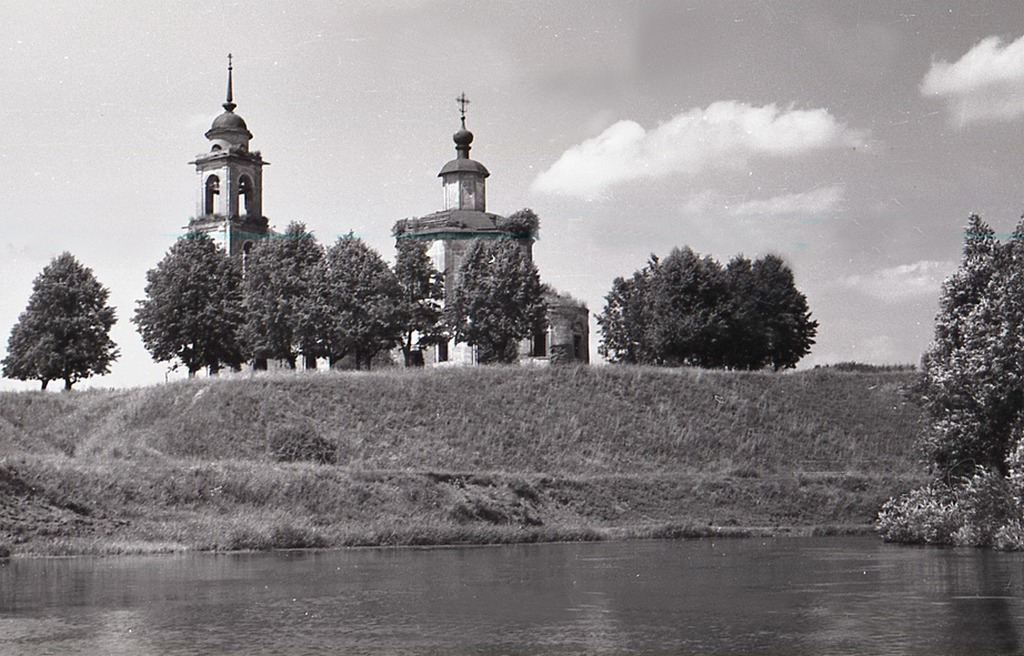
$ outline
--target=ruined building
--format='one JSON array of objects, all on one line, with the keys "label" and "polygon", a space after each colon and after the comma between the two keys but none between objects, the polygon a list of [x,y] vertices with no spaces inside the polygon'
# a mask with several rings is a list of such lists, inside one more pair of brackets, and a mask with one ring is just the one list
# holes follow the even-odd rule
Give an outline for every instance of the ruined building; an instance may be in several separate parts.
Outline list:
[{"label": "ruined building", "polygon": [[[461,106],[461,128],[453,135],[457,157],[445,163],[438,175],[441,179],[443,194],[443,209],[421,217],[399,220],[393,230],[396,239],[421,239],[431,242],[430,253],[436,268],[445,274],[445,297],[449,298],[464,256],[475,239],[513,239],[531,260],[537,226],[522,226],[511,219],[486,211],[486,180],[490,174],[486,167],[469,156],[474,136],[466,127],[465,112],[467,101],[464,94],[458,99]],[[583,304],[548,287],[545,297],[547,308],[547,330],[520,344],[520,360],[543,362],[589,362],[589,312]],[[449,362],[455,364],[475,364],[475,352],[467,345],[450,342],[437,345],[424,354],[424,362],[429,365]]]}]

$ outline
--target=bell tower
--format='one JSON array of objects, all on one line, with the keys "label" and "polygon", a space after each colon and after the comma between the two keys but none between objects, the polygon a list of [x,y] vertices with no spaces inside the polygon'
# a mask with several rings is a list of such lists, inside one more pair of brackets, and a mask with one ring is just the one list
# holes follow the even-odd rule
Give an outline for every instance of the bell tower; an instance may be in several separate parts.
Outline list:
[{"label": "bell tower", "polygon": [[209,233],[231,256],[247,252],[255,240],[269,235],[268,222],[262,212],[262,167],[267,164],[259,151],[249,151],[249,143],[253,136],[249,131],[243,118],[234,112],[237,105],[233,102],[233,60],[229,53],[226,101],[222,105],[224,112],[215,119],[205,136],[210,143],[210,151],[197,156],[191,164],[195,164],[198,184],[196,212],[188,227]]}]

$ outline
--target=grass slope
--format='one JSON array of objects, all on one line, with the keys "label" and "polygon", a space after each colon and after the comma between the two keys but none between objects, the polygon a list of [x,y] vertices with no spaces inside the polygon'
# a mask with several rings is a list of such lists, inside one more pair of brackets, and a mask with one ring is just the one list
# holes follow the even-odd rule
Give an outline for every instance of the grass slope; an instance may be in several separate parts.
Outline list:
[{"label": "grass slope", "polygon": [[256,376],[200,380],[122,391],[0,394],[0,541],[12,542],[15,553],[95,553],[352,545],[468,543],[716,534],[723,531],[867,527],[881,501],[923,479],[912,446],[926,424],[911,392],[916,374],[819,371],[772,375],[617,367],[551,368],[516,367]]}]

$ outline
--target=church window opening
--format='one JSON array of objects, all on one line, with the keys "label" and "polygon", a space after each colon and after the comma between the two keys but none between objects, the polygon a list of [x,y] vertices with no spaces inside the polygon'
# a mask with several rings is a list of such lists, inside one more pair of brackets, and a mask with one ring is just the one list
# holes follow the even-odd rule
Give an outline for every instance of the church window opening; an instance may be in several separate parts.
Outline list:
[{"label": "church window opening", "polygon": [[449,357],[448,341],[442,341],[437,344],[437,362],[448,362]]},{"label": "church window opening", "polygon": [[532,357],[543,357],[547,356],[547,331],[538,331],[533,336]]},{"label": "church window opening", "polygon": [[212,175],[207,178],[205,186],[204,214],[209,215],[215,214],[216,206],[216,199],[220,192],[219,188],[221,183],[216,175]]},{"label": "church window opening", "polygon": [[239,193],[240,209],[242,214],[249,215],[253,208],[253,183],[250,177],[246,175],[241,175],[239,183]]}]

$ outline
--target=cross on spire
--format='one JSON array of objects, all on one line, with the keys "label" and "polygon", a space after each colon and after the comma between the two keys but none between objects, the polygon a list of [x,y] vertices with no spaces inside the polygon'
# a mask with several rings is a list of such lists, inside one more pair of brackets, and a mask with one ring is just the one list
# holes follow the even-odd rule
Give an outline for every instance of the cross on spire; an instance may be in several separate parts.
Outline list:
[{"label": "cross on spire", "polygon": [[466,96],[464,92],[459,96],[461,97],[456,98],[456,102],[460,105],[460,110],[462,126],[465,129],[466,107],[470,102]]}]

